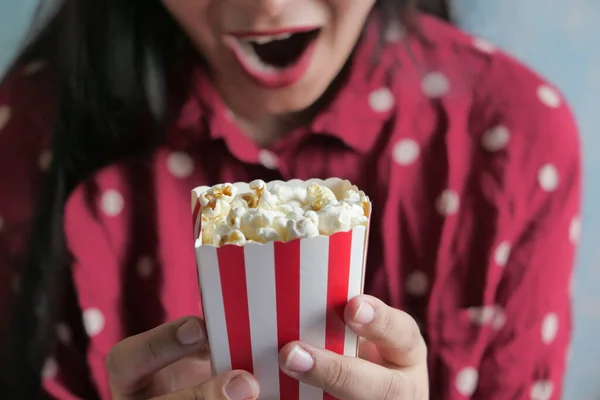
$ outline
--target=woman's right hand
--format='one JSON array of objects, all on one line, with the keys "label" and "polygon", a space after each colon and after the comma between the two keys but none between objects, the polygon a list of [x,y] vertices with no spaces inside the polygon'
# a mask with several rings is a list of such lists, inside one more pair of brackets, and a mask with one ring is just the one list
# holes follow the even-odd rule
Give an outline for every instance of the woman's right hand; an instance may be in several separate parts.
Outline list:
[{"label": "woman's right hand", "polygon": [[246,371],[232,371],[212,378],[204,322],[194,316],[167,323],[149,331],[126,339],[116,345],[107,356],[106,366],[108,371],[112,396],[113,400],[144,400],[148,399],[163,400],[236,400],[257,399],[259,392],[258,381]]}]

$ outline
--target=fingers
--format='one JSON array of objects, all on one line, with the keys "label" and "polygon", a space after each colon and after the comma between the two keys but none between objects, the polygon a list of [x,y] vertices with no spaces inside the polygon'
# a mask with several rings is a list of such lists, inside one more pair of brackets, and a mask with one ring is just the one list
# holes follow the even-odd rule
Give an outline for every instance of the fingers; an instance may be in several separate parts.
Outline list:
[{"label": "fingers", "polygon": [[209,380],[196,387],[168,394],[154,399],[155,400],[250,400],[257,399],[260,391],[258,381],[250,374],[243,371],[232,371]]},{"label": "fingers", "polygon": [[165,324],[146,332],[127,338],[115,346],[108,355],[106,362],[106,367],[108,372],[112,390],[121,395],[127,395],[139,392],[149,383],[154,373],[182,358],[201,351],[206,351],[206,336],[204,324],[199,318],[188,317]]},{"label": "fingers", "polygon": [[347,400],[359,400],[370,399],[379,400],[414,399],[416,391],[415,383],[406,376],[403,372],[386,368],[358,358],[346,357],[321,349],[297,342],[293,342],[285,346],[280,353],[280,364],[283,371],[288,375],[310,385],[318,387],[337,398]]},{"label": "fingers", "polygon": [[356,333],[376,346],[382,358],[386,361],[400,367],[409,367],[418,365],[426,362],[427,354],[427,349],[419,328],[414,319],[408,314],[387,305],[374,297],[364,295],[353,298],[346,307],[345,312],[346,323]]}]

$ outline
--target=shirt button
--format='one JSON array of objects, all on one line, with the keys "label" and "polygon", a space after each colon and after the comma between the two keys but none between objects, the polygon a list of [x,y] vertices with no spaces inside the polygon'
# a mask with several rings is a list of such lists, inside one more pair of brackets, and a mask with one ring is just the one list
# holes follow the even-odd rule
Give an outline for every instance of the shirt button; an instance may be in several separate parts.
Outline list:
[{"label": "shirt button", "polygon": [[274,170],[278,168],[279,160],[277,156],[272,152],[268,150],[264,149],[260,151],[258,156],[260,164],[264,166],[265,168]]}]

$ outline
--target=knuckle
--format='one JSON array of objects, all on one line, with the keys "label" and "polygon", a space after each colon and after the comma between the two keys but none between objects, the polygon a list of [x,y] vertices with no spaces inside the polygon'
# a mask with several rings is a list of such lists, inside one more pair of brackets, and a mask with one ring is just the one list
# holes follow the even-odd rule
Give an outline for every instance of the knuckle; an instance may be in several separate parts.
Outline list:
[{"label": "knuckle", "polygon": [[383,400],[414,399],[414,386],[410,380],[403,375],[398,374],[394,374],[390,378],[386,380],[384,384],[381,388],[380,392],[381,396],[377,397]]},{"label": "knuckle", "polygon": [[142,354],[145,354],[147,357],[155,362],[162,363],[163,359],[163,355],[162,354],[161,349],[164,345],[163,341],[155,337],[150,337],[147,341],[143,342],[142,347],[143,345],[143,350]]},{"label": "knuckle", "polygon": [[384,339],[389,337],[394,328],[394,323],[391,312],[384,312],[380,317],[378,323],[372,325],[373,331],[372,333],[375,339]]},{"label": "knuckle", "polygon": [[354,380],[350,363],[345,363],[343,359],[332,360],[331,365],[327,368],[325,376],[325,381],[328,386],[332,388],[339,389],[351,387]]},{"label": "knuckle", "polygon": [[424,342],[420,329],[414,319],[411,327],[407,335],[407,339],[404,343],[403,347],[401,347],[401,351],[407,354],[412,354],[419,350],[421,346]]},{"label": "knuckle", "polygon": [[202,386],[194,388],[190,390],[186,400],[206,400],[205,392]]},{"label": "knuckle", "polygon": [[417,324],[413,321],[408,330],[404,339],[401,343],[401,345],[399,349],[402,353],[406,354],[410,354],[417,350],[421,344],[422,338],[420,330]]}]

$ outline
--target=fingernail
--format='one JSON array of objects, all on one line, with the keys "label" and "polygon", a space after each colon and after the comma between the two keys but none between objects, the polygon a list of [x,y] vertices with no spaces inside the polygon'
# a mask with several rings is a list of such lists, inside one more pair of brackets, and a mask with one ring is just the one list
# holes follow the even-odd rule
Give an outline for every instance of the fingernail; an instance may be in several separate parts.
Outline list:
[{"label": "fingernail", "polygon": [[314,364],[314,360],[312,356],[306,351],[297,344],[292,350],[288,356],[286,363],[286,368],[291,371],[298,372],[302,373],[307,372],[313,368]]},{"label": "fingernail", "polygon": [[359,306],[357,311],[353,318],[356,323],[363,324],[367,324],[371,323],[374,319],[375,315],[375,311],[373,307],[367,302],[362,302]]},{"label": "fingernail", "polygon": [[189,320],[182,324],[177,331],[177,338],[180,343],[187,346],[197,344],[204,340],[205,336],[202,328],[198,322],[193,320]]},{"label": "fingernail", "polygon": [[230,400],[243,400],[252,399],[258,396],[258,389],[256,383],[244,375],[240,375],[232,380],[226,385],[224,390],[226,397]]}]

